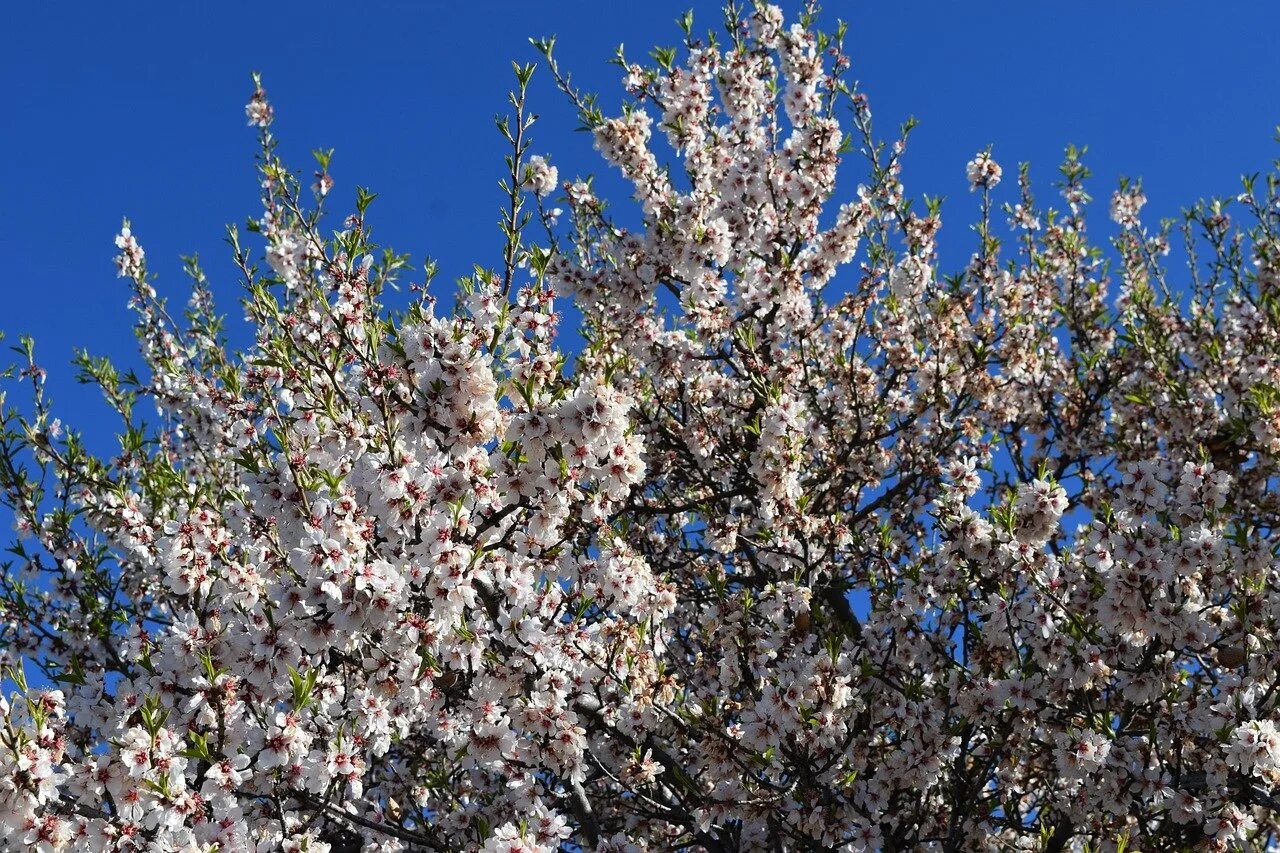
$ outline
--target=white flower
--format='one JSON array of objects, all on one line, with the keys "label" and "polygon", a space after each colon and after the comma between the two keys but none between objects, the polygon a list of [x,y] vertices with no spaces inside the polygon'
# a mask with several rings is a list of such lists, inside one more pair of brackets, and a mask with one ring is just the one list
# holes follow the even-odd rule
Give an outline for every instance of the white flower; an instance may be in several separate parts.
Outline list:
[{"label": "white flower", "polygon": [[525,184],[538,196],[543,198],[553,192],[558,185],[558,170],[553,166],[541,155],[534,155],[529,158],[526,168]]},{"label": "white flower", "polygon": [[966,174],[971,186],[971,190],[981,188],[990,189],[999,184],[1002,174],[1002,169],[991,157],[989,152],[981,152],[967,164]]}]

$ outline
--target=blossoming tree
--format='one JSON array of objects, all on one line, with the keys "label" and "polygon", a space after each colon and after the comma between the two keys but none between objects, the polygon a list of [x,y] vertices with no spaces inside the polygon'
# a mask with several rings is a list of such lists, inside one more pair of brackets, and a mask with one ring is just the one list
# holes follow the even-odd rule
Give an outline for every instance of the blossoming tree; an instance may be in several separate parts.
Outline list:
[{"label": "blossoming tree", "polygon": [[[331,221],[327,154],[310,189],[277,158],[270,105],[259,82],[246,111],[260,132],[263,215],[229,236],[256,335],[247,352],[230,352],[198,265],[186,314],[170,315],[127,223],[116,240],[149,376],[140,378],[86,355],[77,363],[120,416],[120,454],[96,459],[54,420],[30,343],[21,354],[0,433],[0,489],[19,531],[0,584],[0,641],[12,684],[0,729],[0,819],[7,849],[216,851],[1095,850],[1267,849],[1280,834],[1280,561],[1280,204],[1275,177],[1153,229],[1141,224],[1142,188],[1124,182],[1111,201],[1114,253],[1094,246],[1085,225],[1087,170],[1073,149],[1061,169],[1062,210],[1041,209],[1022,169],[1014,205],[996,205],[1002,168],[984,151],[968,167],[979,204],[976,253],[951,276],[937,268],[938,204],[910,204],[899,173],[907,135],[880,143],[842,42],[763,5],[728,9],[723,32],[661,50],[651,68],[617,57],[633,106],[610,118],[561,71],[546,40],[543,64],[635,193],[639,227],[621,228],[592,188],[530,153],[526,65],[513,94],[502,254],[463,283],[457,309],[443,310],[425,285],[396,313],[379,300],[390,283],[409,275],[406,258],[370,244],[365,190],[346,220]],[[557,350],[555,296],[572,299],[584,316],[582,351]],[[836,194],[840,164],[866,172],[862,186]]]}]

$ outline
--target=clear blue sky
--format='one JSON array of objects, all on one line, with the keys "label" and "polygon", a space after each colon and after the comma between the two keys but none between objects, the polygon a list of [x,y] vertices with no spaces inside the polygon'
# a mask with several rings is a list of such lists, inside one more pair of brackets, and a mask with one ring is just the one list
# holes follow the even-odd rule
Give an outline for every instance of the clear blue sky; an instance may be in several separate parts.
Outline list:
[{"label": "clear blue sky", "polygon": [[[495,226],[502,147],[491,122],[511,82],[509,59],[536,59],[526,37],[557,33],[561,62],[612,111],[620,105],[619,70],[604,63],[620,41],[634,54],[679,40],[674,20],[690,3],[561,0],[557,2],[181,3],[29,2],[7,4],[0,30],[0,75],[9,105],[0,143],[0,259],[0,326],[11,340],[20,332],[34,333],[60,415],[89,436],[91,448],[111,449],[95,393],[74,384],[68,360],[77,346],[136,365],[125,288],[114,276],[112,239],[123,215],[131,217],[164,293],[186,300],[178,254],[199,252],[225,309],[237,323],[236,282],[221,241],[223,224],[258,214],[252,159],[255,137],[242,115],[252,69],[262,70],[278,117],[275,129],[292,164],[309,169],[311,148],[335,148],[336,201],[350,199],[358,182],[381,193],[371,213],[377,239],[400,250],[439,259],[445,286],[476,263],[497,265],[500,239]],[[904,171],[909,193],[944,194],[944,266],[959,267],[972,245],[964,230],[975,205],[965,188],[964,163],[990,142],[1005,168],[1029,159],[1045,201],[1061,150],[1068,141],[1089,146],[1095,196],[1104,201],[1119,174],[1143,176],[1154,216],[1171,215],[1198,197],[1235,193],[1240,172],[1265,171],[1280,151],[1272,136],[1280,117],[1280,5],[1272,2],[901,2],[827,2],[824,20],[850,20],[850,55],[885,132],[911,113],[921,119]],[[565,102],[536,74],[536,151],[550,152],[562,175],[603,171]],[[699,30],[719,20],[716,3],[694,4]]]}]

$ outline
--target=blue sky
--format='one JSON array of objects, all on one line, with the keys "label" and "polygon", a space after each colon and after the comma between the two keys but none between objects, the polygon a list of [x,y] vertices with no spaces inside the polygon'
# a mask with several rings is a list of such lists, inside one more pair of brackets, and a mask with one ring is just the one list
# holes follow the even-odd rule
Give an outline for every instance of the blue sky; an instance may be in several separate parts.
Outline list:
[{"label": "blue sky", "polygon": [[[676,17],[689,2],[507,2],[464,3],[146,3],[32,2],[8,5],[0,32],[0,75],[10,107],[0,146],[1,330],[35,335],[59,414],[101,450],[110,450],[110,430],[93,390],[74,385],[69,359],[78,346],[136,365],[125,287],[114,276],[112,238],[125,214],[132,219],[163,292],[185,301],[179,254],[200,253],[225,311],[238,319],[235,275],[221,243],[224,224],[255,215],[254,134],[242,116],[252,70],[262,71],[278,116],[276,130],[290,163],[309,170],[311,148],[335,148],[336,201],[351,199],[357,183],[379,192],[371,217],[379,241],[441,263],[443,287],[477,263],[496,266],[501,239],[495,226],[503,148],[491,122],[511,83],[510,59],[537,59],[526,38],[557,33],[561,63],[612,112],[621,104],[618,69],[605,63],[620,41],[638,58],[652,45],[677,43]],[[1242,172],[1265,171],[1280,152],[1272,137],[1280,118],[1280,6],[1274,3],[1114,2],[895,3],[849,0],[827,3],[823,20],[850,20],[849,53],[884,132],[910,114],[922,119],[904,167],[908,192],[945,195],[943,267],[962,266],[973,242],[965,229],[977,204],[964,187],[965,161],[989,143],[1007,170],[1028,159],[1046,202],[1062,148],[1069,142],[1088,145],[1095,197],[1105,201],[1119,174],[1142,175],[1154,216],[1171,215],[1198,197],[1235,193]],[[567,106],[543,73],[535,75],[535,151],[549,153],[564,175],[605,171]],[[720,20],[716,3],[696,2],[695,25],[702,30]]]}]

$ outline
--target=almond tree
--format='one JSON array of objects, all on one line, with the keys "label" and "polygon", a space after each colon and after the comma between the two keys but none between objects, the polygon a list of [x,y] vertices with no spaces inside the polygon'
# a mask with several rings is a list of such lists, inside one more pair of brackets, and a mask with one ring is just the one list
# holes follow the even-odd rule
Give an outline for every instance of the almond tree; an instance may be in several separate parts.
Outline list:
[{"label": "almond tree", "polygon": [[[388,286],[413,276],[407,257],[373,245],[367,217],[374,195],[358,189],[354,214],[334,220],[328,152],[311,187],[278,158],[268,98],[258,79],[246,115],[259,132],[263,214],[228,235],[256,336],[246,352],[231,351],[196,260],[187,311],[173,317],[126,222],[116,241],[149,376],[139,377],[85,354],[76,363],[119,415],[120,453],[97,459],[54,416],[31,342],[22,340],[0,437],[0,490],[19,534],[0,584],[0,646],[14,686],[0,726],[0,819],[11,849],[216,851],[1073,850],[1271,849],[1280,830],[1278,459],[1280,455],[1280,199],[1274,174],[1152,229],[1141,222],[1142,186],[1123,181],[1109,207],[1118,231],[1108,252],[1086,230],[1088,168],[1071,148],[1061,168],[1062,209],[1040,208],[1022,166],[1014,193],[988,150],[968,164],[977,202],[977,251],[952,275],[938,267],[939,202],[910,200],[900,175],[910,127],[882,142],[844,50],[844,28],[819,33],[810,9],[789,27],[775,6],[728,6],[723,31],[698,37],[686,15],[682,49],[655,51],[651,68],[617,54],[631,106],[610,118],[562,72],[546,39],[541,62],[635,195],[623,228],[588,180],[567,180],[531,147],[526,97],[534,66],[517,66],[509,120],[501,253],[461,283],[456,309],[438,306],[431,264],[402,311],[383,304]],[[585,317],[581,352],[557,349],[555,298],[570,298]],[[837,196],[840,164],[866,178]]]}]

